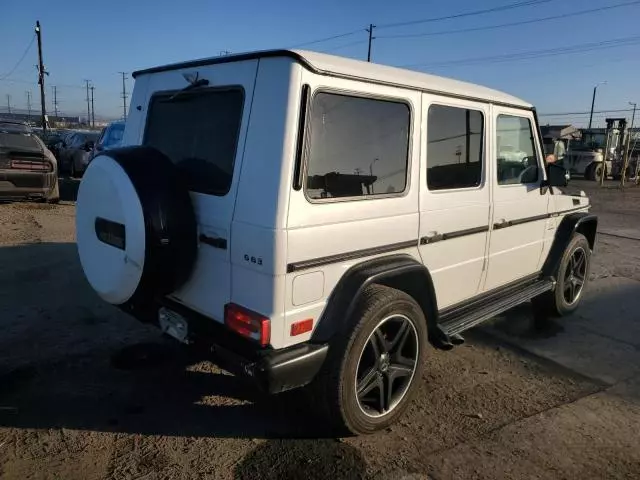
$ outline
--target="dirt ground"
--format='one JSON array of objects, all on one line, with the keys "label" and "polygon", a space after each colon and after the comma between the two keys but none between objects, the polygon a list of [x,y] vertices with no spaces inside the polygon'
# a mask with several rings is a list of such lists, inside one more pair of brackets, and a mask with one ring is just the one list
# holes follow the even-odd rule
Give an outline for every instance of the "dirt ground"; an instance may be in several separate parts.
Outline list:
[{"label": "dirt ground", "polygon": [[416,401],[398,425],[374,435],[347,439],[318,438],[319,429],[296,394],[267,398],[202,358],[159,336],[155,329],[140,324],[99,300],[83,279],[74,242],[74,203],[68,201],[56,206],[26,203],[0,204],[0,479],[15,479],[292,479],[296,478],[437,479],[461,478],[540,479],[640,478],[640,313],[640,189],[596,189],[593,183],[575,181],[572,187],[585,189],[592,199],[593,211],[600,216],[600,232],[591,273],[592,282],[580,312],[542,333],[530,330],[530,311],[525,305],[469,335],[466,343],[450,352],[431,351]]}]

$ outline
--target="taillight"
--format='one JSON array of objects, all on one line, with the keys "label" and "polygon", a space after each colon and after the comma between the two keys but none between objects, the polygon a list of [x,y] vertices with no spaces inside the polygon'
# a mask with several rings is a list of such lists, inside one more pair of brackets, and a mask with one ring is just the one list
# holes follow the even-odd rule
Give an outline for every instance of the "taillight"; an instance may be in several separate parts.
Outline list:
[{"label": "taillight", "polygon": [[53,171],[53,166],[50,162],[46,161],[42,161],[22,160],[11,159],[10,164],[10,168],[13,169],[29,171],[38,171],[49,172]]},{"label": "taillight", "polygon": [[245,337],[256,341],[262,346],[268,345],[270,341],[270,319],[250,310],[235,304],[227,304],[225,307],[225,324],[233,331]]}]

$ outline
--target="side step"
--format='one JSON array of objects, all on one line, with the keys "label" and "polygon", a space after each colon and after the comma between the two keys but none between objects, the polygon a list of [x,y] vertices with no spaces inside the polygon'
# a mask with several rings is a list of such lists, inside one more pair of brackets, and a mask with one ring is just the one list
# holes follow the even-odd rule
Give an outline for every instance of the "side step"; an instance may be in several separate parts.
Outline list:
[{"label": "side step", "polygon": [[448,336],[455,335],[480,324],[489,319],[528,300],[554,288],[555,282],[551,279],[543,279],[514,290],[507,293],[503,296],[496,298],[487,298],[486,302],[479,302],[471,308],[465,308],[448,312],[441,316],[440,329]]}]

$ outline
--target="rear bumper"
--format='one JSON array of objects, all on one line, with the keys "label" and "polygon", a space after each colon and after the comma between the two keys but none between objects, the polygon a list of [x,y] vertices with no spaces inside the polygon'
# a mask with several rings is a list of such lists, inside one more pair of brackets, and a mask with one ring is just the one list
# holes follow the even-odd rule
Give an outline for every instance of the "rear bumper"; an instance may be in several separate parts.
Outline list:
[{"label": "rear bumper", "polygon": [[51,172],[44,173],[36,172],[24,172],[8,170],[3,170],[0,174],[0,196],[5,197],[45,196],[55,187],[55,183],[57,179],[57,172]]},{"label": "rear bumper", "polygon": [[[261,347],[231,331],[224,325],[200,314],[171,300],[165,299],[161,305],[181,315],[188,323],[189,343],[204,345],[213,352],[216,363],[232,373],[251,378],[262,390],[273,394],[301,387],[310,383],[321,369],[329,348],[328,344],[303,343],[277,350]],[[158,314],[146,311],[144,315],[135,312],[127,311],[142,321],[157,323]]]}]

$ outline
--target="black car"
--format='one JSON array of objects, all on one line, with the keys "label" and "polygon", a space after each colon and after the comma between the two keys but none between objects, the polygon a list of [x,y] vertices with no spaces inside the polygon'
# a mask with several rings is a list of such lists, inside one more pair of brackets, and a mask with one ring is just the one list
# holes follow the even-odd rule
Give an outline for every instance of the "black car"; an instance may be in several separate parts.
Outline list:
[{"label": "black car", "polygon": [[34,134],[30,126],[23,122],[0,119],[0,198],[6,199],[31,198],[38,198],[46,200],[52,203],[59,201],[59,191],[56,159],[38,136]]},{"label": "black car", "polygon": [[59,160],[61,170],[67,172],[73,177],[78,177],[83,174],[90,160],[95,145],[100,136],[100,132],[94,131],[77,131],[71,133],[64,138],[63,144],[59,149],[58,162]]}]

